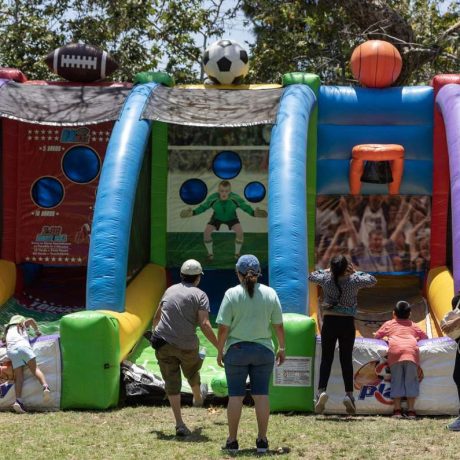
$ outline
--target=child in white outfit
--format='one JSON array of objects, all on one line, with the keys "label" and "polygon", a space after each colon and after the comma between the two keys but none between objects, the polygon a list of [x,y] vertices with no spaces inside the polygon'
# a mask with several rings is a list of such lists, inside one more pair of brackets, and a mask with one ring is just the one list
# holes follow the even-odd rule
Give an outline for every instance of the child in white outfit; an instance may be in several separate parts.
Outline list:
[{"label": "child in white outfit", "polygon": [[19,315],[14,315],[6,326],[5,331],[5,336],[7,356],[11,361],[14,372],[16,399],[13,408],[17,413],[24,413],[26,412],[22,399],[22,390],[24,379],[24,368],[26,364],[32,373],[42,385],[44,398],[47,399],[50,397],[50,390],[44,375],[37,365],[35,354],[30,344],[27,328],[31,326],[33,327],[37,336],[41,335],[36,322],[32,318],[27,319],[23,316]]}]

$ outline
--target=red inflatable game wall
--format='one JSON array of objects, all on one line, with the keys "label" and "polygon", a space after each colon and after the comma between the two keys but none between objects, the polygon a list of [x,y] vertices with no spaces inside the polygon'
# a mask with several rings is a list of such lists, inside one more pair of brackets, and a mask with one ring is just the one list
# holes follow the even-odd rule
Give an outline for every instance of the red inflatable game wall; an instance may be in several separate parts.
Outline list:
[{"label": "red inflatable game wall", "polygon": [[5,119],[3,123],[3,203],[4,215],[3,222],[2,257],[17,263],[30,262],[48,265],[86,265],[89,243],[93,210],[100,172],[112,128],[113,122],[102,123],[95,125],[70,127],[43,125],[19,122]]},{"label": "red inflatable game wall", "polygon": [[2,143],[2,175],[3,173],[2,182],[2,249],[1,258],[15,262],[16,237],[16,222],[17,210],[16,206],[17,200],[17,165],[18,123],[8,119],[2,119],[2,130],[3,134]]}]

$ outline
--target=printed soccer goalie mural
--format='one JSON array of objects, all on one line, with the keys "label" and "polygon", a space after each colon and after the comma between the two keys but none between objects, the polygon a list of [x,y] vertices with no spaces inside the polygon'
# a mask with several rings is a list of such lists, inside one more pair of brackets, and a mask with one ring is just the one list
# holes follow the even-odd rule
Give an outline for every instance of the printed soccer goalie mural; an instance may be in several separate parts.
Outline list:
[{"label": "printed soccer goalie mural", "polygon": [[255,252],[265,263],[267,259],[267,179],[269,126],[255,126],[253,127],[210,129],[194,127],[183,127],[179,130],[172,130],[169,148],[169,196],[173,197],[168,206],[168,265],[174,266],[186,258],[196,258],[206,265],[221,268],[231,268],[242,252]]},{"label": "printed soccer goalie mural", "polygon": [[[235,261],[243,251],[256,253],[263,264],[267,263],[267,197],[268,153],[270,137],[270,126],[264,125],[234,128],[205,128],[185,126],[171,131],[169,150],[169,196],[174,197],[168,204],[168,266],[179,265],[184,258],[195,258],[214,268],[233,268]],[[207,84],[235,84],[241,82],[248,71],[248,54],[238,43],[231,40],[219,40],[208,47],[203,56],[203,65],[208,77]]]}]

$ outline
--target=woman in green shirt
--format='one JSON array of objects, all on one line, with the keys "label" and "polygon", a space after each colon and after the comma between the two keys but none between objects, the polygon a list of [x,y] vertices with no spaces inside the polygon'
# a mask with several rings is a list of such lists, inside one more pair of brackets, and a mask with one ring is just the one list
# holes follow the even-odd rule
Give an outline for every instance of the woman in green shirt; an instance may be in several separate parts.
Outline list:
[{"label": "woman in green shirt", "polygon": [[258,427],[258,435],[256,440],[257,452],[264,453],[268,449],[267,432],[269,416],[269,403],[268,396],[269,380],[273,370],[275,358],[271,326],[273,327],[277,336],[279,347],[276,354],[276,361],[279,366],[285,359],[285,341],[281,306],[275,290],[256,281],[261,274],[259,260],[253,255],[242,255],[235,266],[240,284],[227,290],[222,301],[216,321],[219,325],[218,332],[218,352],[217,361],[220,366],[224,364],[229,394],[227,413],[229,428],[229,435],[224,448],[231,452],[238,451],[237,433],[244,397],[246,393],[246,380],[249,375],[251,394],[254,400]]}]

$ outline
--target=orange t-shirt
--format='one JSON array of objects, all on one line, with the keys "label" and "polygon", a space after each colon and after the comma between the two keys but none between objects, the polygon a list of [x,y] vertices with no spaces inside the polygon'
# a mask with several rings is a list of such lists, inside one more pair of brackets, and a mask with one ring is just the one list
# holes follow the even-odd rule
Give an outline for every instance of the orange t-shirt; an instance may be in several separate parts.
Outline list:
[{"label": "orange t-shirt", "polygon": [[387,337],[389,345],[387,364],[390,366],[398,362],[407,361],[411,361],[418,365],[419,363],[419,349],[416,341],[429,338],[418,326],[409,319],[394,319],[384,323],[381,327],[375,334],[375,338],[380,339]]}]

